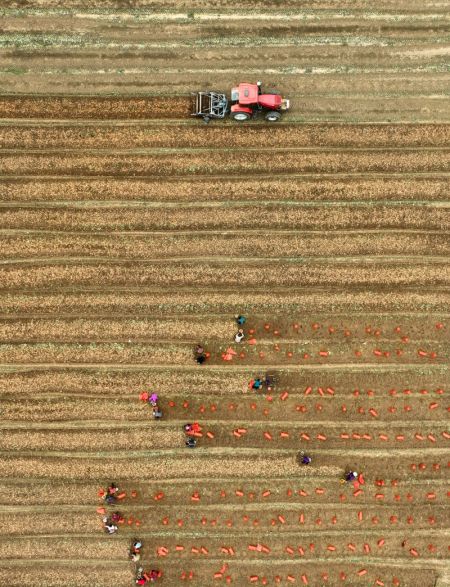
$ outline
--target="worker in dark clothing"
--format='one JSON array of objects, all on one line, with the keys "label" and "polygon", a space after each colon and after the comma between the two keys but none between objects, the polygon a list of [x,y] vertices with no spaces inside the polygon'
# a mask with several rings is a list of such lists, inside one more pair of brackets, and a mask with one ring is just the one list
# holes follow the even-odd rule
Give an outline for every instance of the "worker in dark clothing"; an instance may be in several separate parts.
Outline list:
[{"label": "worker in dark clothing", "polygon": [[195,448],[197,443],[196,439],[192,437],[186,438],[185,445],[190,448]]},{"label": "worker in dark clothing", "polygon": [[347,474],[346,472],[345,479],[348,483],[349,482],[355,481],[358,477],[358,473],[355,471],[349,471]]},{"label": "worker in dark clothing", "polygon": [[311,457],[310,457],[307,455],[302,455],[300,463],[304,465],[309,465],[312,461]]},{"label": "worker in dark clothing", "polygon": [[203,347],[199,344],[197,344],[197,345],[194,352],[196,362],[199,364],[203,364],[206,360],[207,356],[206,355]]},{"label": "worker in dark clothing", "polygon": [[246,322],[246,318],[244,316],[240,315],[237,315],[235,316],[238,326],[244,326],[242,325]]}]

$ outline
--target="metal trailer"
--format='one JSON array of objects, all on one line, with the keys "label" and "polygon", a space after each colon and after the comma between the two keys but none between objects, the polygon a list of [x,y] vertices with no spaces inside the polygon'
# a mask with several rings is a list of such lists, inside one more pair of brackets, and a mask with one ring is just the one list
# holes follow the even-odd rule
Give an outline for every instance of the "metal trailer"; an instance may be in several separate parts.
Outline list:
[{"label": "metal trailer", "polygon": [[213,118],[224,118],[228,111],[228,101],[226,96],[227,95],[211,91],[212,92],[204,92],[192,93],[195,98],[194,110],[191,116],[202,117],[205,123],[207,123]]}]

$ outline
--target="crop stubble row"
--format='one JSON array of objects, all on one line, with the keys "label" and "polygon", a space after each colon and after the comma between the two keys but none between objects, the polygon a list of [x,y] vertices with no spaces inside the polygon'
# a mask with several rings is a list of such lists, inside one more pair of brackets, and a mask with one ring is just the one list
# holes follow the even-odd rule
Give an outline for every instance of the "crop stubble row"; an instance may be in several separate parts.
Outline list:
[{"label": "crop stubble row", "polygon": [[344,148],[405,148],[446,147],[450,140],[450,127],[442,124],[371,125],[315,124],[292,125],[287,123],[268,128],[265,124],[248,125],[244,126],[222,122],[216,125],[202,126],[195,121],[191,124],[188,120],[182,123],[178,121],[171,124],[136,122],[125,122],[113,124],[104,122],[56,123],[25,121],[21,123],[8,121],[0,125],[0,145],[5,149],[97,149],[180,148],[220,148],[224,146],[240,148],[270,147],[276,149],[280,147],[303,148],[337,147]]},{"label": "crop stubble row", "polygon": [[[164,340],[183,341],[205,340],[223,345],[230,343],[236,348],[240,348],[233,340],[236,329],[233,316],[226,319],[221,316],[194,315],[132,317],[110,316],[99,317],[98,309],[95,314],[78,317],[8,316],[4,314],[0,317],[0,338],[1,342],[38,341],[87,342],[94,339],[98,342],[124,341],[145,342]],[[403,337],[407,336],[407,343],[412,341],[443,342],[448,341],[448,333],[439,317],[428,314],[413,316],[404,315],[380,316],[348,316],[315,314],[311,316],[300,313],[288,319],[283,315],[271,317],[271,323],[265,322],[265,316],[252,316],[246,328],[253,330],[253,335],[248,334],[248,340],[254,335],[259,343],[266,345],[291,342],[296,345],[302,343],[320,342],[325,345],[347,342],[348,344],[397,342],[404,345]],[[245,349],[247,340],[239,346]]]}]

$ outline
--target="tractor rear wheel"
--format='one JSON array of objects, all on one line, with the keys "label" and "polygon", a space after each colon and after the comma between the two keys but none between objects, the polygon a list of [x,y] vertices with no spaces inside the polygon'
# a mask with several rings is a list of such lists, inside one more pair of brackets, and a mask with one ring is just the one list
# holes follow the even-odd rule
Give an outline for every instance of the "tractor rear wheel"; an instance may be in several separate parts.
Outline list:
[{"label": "tractor rear wheel", "polygon": [[239,112],[234,112],[233,111],[232,116],[235,121],[242,122],[250,119],[250,114],[246,112],[241,112],[237,111]]},{"label": "tractor rear wheel", "polygon": [[268,122],[277,122],[281,117],[281,113],[277,111],[270,111],[266,113],[265,118]]}]

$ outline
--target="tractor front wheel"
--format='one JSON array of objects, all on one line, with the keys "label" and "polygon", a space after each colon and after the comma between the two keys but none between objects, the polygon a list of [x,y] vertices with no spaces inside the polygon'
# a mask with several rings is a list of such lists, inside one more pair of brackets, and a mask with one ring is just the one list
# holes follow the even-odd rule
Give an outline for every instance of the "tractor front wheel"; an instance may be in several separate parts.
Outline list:
[{"label": "tractor front wheel", "polygon": [[233,112],[232,114],[232,118],[236,121],[241,122],[246,121],[250,119],[250,114],[246,112]]},{"label": "tractor front wheel", "polygon": [[275,122],[279,121],[281,117],[281,113],[277,111],[268,111],[270,112],[266,113],[265,118],[268,122]]}]

